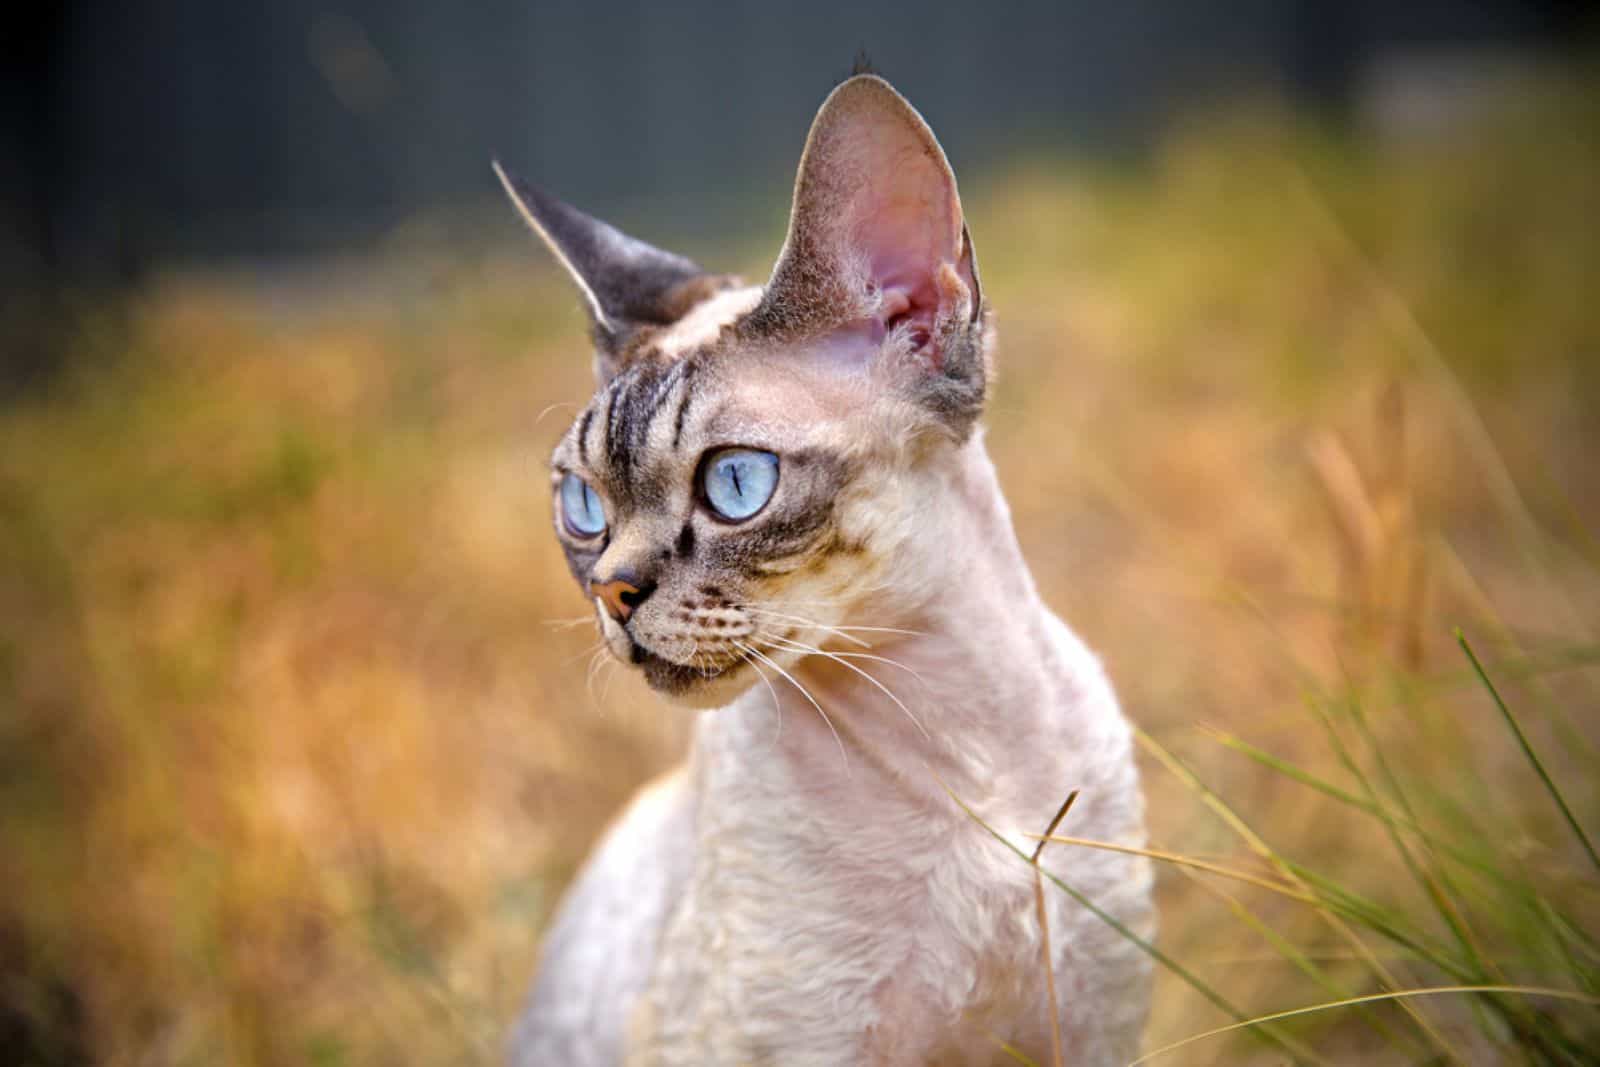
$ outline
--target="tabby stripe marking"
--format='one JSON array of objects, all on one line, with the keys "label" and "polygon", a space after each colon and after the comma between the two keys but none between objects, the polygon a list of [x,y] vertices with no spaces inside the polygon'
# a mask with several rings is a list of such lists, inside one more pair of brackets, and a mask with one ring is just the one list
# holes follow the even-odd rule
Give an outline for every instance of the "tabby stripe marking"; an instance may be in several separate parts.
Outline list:
[{"label": "tabby stripe marking", "polygon": [[688,410],[692,402],[694,394],[689,382],[697,365],[686,360],[681,365],[684,369],[683,378],[684,386],[675,416],[672,446],[675,451],[679,449]]},{"label": "tabby stripe marking", "polygon": [[580,461],[586,469],[589,465],[587,439],[595,413],[594,407],[590,407],[585,412],[578,431],[577,444]]},{"label": "tabby stripe marking", "polygon": [[650,432],[665,402],[672,393],[683,373],[683,363],[673,363],[666,372],[655,379],[654,388],[647,402],[641,405],[634,405],[639,413],[630,427],[630,450],[641,451],[647,447]]},{"label": "tabby stripe marking", "polygon": [[618,410],[626,390],[625,386],[637,376],[638,366],[636,365],[612,380],[605,431],[606,455],[609,464],[620,476],[627,464],[627,458],[621,438],[621,427]]}]

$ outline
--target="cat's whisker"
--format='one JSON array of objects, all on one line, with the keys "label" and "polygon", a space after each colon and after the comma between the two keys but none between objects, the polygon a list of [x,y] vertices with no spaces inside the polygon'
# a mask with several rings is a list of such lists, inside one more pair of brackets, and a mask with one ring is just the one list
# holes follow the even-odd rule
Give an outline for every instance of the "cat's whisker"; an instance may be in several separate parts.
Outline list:
[{"label": "cat's whisker", "polygon": [[700,675],[704,679],[708,679],[714,676],[717,666],[702,649],[699,640],[691,638],[691,650],[689,658],[689,663]]},{"label": "cat's whisker", "polygon": [[609,695],[609,689],[612,681],[616,676],[618,672],[615,668],[620,666],[619,661],[614,657],[608,657],[605,664],[614,669],[608,670],[602,667],[603,679],[599,700],[600,705],[605,704]]},{"label": "cat's whisker", "polygon": [[[780,604],[785,607],[815,607],[830,608],[849,607],[858,603],[863,595],[880,591],[887,586],[863,586],[854,588],[851,597],[804,599],[796,599],[784,597]],[[764,610],[774,610],[768,602],[739,602],[734,606],[756,608]]]},{"label": "cat's whisker", "polygon": [[914,669],[895,659],[876,654],[862,652],[844,651],[838,651],[828,654],[847,658],[880,662],[906,672],[927,688],[927,683],[920,673]]},{"label": "cat's whisker", "polygon": [[884,633],[909,636],[929,636],[926,632],[894,627],[855,625],[848,625],[839,627],[830,627],[830,629],[840,629],[855,632]]},{"label": "cat's whisker", "polygon": [[843,629],[858,632],[887,633],[899,635],[924,637],[929,636],[926,632],[902,628],[878,626],[851,625],[842,627]]},{"label": "cat's whisker", "polygon": [[771,697],[776,721],[776,728],[772,744],[774,750],[781,741],[783,719],[781,702],[766,673],[743,646],[734,641],[735,648],[739,650],[738,654],[741,660],[751,666],[756,672],[767,689]]},{"label": "cat's whisker", "polygon": [[885,580],[874,584],[852,584],[850,597],[841,596],[808,598],[792,598],[785,595],[784,604],[791,606],[811,606],[834,607],[846,606],[859,601],[862,596],[890,589],[890,583]]},{"label": "cat's whisker", "polygon": [[[765,609],[755,608],[749,610],[756,615],[769,615],[774,618],[799,622],[837,635],[853,642],[863,648],[870,649],[874,646],[841,631],[854,629],[891,632],[915,635],[918,632],[881,627],[833,627],[816,621],[769,611]],[[926,682],[916,670],[895,659],[865,652],[850,652],[840,651],[835,654],[848,658],[869,660],[893,666],[910,674],[925,686]],[[822,649],[814,649],[821,654]]]},{"label": "cat's whisker", "polygon": [[870,644],[866,641],[843,631],[842,629],[799,616],[785,614],[753,607],[747,607],[742,610],[754,616],[801,624],[802,626],[826,631],[863,648],[871,648]]},{"label": "cat's whisker", "polygon": [[825,631],[850,640],[862,647],[869,648],[873,647],[870,643],[852,635],[856,633],[881,633],[911,636],[927,636],[924,632],[888,627],[847,625],[841,626],[826,624],[816,620],[810,620],[795,616],[772,616],[779,618],[784,618]]},{"label": "cat's whisker", "polygon": [[605,645],[603,638],[597,640],[578,652],[563,661],[562,666],[568,668],[581,659],[587,656],[591,657],[598,651],[604,649]]},{"label": "cat's whisker", "polygon": [[598,710],[604,703],[604,691],[598,694],[595,690],[595,681],[602,674],[606,675],[608,689],[610,677],[614,674],[618,664],[614,658],[609,656],[606,649],[602,647],[591,658],[585,679],[585,689],[592,706]]},{"label": "cat's whisker", "polygon": [[600,674],[605,670],[608,660],[609,651],[602,647],[591,656],[586,674],[586,687],[589,691],[589,696],[594,703],[598,704],[599,698],[594,689],[594,685]]},{"label": "cat's whisker", "polygon": [[886,576],[874,583],[856,582],[850,586],[851,594],[849,598],[841,596],[812,598],[808,599],[786,599],[786,603],[837,606],[857,600],[864,595],[889,590],[893,584],[890,578]]},{"label": "cat's whisker", "polygon": [[770,666],[792,684],[819,713],[832,734],[838,747],[846,776],[850,774],[848,757],[840,735],[829,717],[809,691],[785,669],[772,659],[753,647],[734,642],[736,645]]},{"label": "cat's whisker", "polygon": [[[886,633],[909,636],[928,636],[925,632],[893,627],[858,625],[832,625],[802,616],[783,613],[756,605],[735,605],[747,613],[798,622],[834,633],[844,638],[848,633]],[[872,647],[858,638],[849,638],[864,647]]]},{"label": "cat's whisker", "polygon": [[923,736],[925,740],[931,741],[931,736],[918,717],[885,685],[865,670],[854,665],[841,656],[799,643],[779,638],[768,642],[769,647],[820,655],[838,663],[857,674],[881,691],[886,696],[900,709]]},{"label": "cat's whisker", "polygon": [[541,621],[548,627],[559,630],[570,630],[593,622],[594,617],[591,613],[581,616],[558,619],[547,619]]}]

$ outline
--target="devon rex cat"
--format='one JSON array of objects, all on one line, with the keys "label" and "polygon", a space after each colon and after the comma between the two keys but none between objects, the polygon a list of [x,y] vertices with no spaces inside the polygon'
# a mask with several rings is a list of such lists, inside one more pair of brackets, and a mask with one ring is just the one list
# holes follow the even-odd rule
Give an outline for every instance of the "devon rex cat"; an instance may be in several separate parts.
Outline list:
[{"label": "devon rex cat", "polygon": [[[1134,1056],[1149,1000],[1150,968],[1140,949],[1057,888],[1046,888],[1055,1003],[1049,1003],[1030,868],[952,801],[959,796],[988,824],[1030,851],[1068,790],[1082,790],[1067,822],[1073,834],[1141,846],[1142,806],[1127,726],[1098,662],[1038,598],[977,425],[992,370],[989,319],[951,168],[923,118],[881,78],[863,74],[838,85],[819,110],[799,165],[788,237],[767,285],[750,287],[640,242],[499,171],[519,210],[578,283],[592,319],[600,387],[553,452],[555,529],[611,652],[677,702],[704,709],[685,766],[639,793],[578,876],[547,935],[531,1000],[511,1044],[516,1065],[965,1064],[1012,1062],[1001,1041],[1048,1063],[1054,1011],[1069,1064],[1112,1064]],[[1058,845],[1044,864],[1129,927],[1151,933],[1150,870],[1139,857]]]}]

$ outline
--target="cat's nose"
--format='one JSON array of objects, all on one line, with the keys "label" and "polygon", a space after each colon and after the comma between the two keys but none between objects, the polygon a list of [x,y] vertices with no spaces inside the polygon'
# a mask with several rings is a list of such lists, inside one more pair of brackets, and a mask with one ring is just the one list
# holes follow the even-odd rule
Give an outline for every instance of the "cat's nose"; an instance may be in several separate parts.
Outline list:
[{"label": "cat's nose", "polygon": [[635,609],[643,603],[655,590],[657,584],[628,574],[620,574],[607,581],[591,582],[589,588],[591,595],[600,599],[608,612],[619,624],[627,621]]}]

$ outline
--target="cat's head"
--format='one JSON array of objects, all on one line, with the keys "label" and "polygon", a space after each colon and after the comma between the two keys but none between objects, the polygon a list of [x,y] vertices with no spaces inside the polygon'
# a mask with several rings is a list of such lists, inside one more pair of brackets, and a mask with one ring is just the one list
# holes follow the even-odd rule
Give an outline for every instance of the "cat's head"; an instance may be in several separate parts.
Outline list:
[{"label": "cat's head", "polygon": [[863,75],[840,84],[820,107],[800,163],[787,239],[767,286],[750,288],[634,239],[499,171],[520,212],[576,280],[588,305],[596,349],[598,389],[551,457],[555,524],[572,572],[594,604],[606,644],[619,659],[638,665],[653,687],[692,705],[715,706],[800,657],[806,648],[832,643],[845,621],[889,621],[896,613],[877,609],[939,591],[904,588],[906,547],[935,527],[928,510],[947,505],[949,469],[980,414],[989,375],[984,305],[953,174],[931,129],[883,79]]}]

